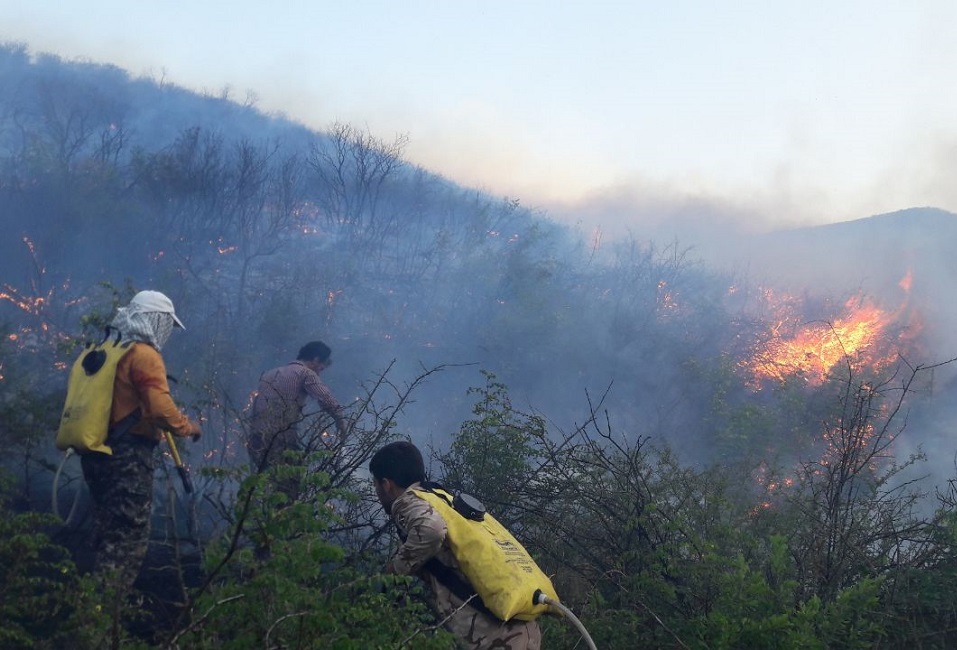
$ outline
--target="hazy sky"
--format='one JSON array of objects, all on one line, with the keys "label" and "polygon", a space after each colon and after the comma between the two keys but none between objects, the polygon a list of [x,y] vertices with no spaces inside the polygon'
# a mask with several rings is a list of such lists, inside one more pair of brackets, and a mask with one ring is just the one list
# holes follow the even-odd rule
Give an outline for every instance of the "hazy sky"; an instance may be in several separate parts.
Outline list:
[{"label": "hazy sky", "polygon": [[705,1],[407,1],[117,0],[0,0],[0,40],[25,42],[32,51],[119,65],[135,75],[152,75],[189,88],[217,93],[228,86],[239,101],[254,92],[258,106],[321,130],[336,120],[367,128],[386,140],[408,134],[407,158],[459,182],[516,198],[553,216],[618,227],[659,214],[741,215],[755,222],[788,225],[846,220],[909,207],[931,205],[957,212],[957,48],[954,43],[957,3],[952,0]]}]

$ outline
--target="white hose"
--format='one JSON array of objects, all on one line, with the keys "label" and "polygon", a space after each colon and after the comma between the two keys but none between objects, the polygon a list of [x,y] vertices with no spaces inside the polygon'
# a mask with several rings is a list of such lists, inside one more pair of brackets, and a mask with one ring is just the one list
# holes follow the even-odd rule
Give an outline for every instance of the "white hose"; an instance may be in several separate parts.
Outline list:
[{"label": "white hose", "polygon": [[66,462],[74,453],[73,447],[68,447],[64,456],[55,473],[52,486],[51,499],[52,510],[55,515],[63,521],[64,525],[69,525],[76,511],[79,501],[80,494],[78,489],[74,495],[74,500],[66,519],[63,519],[60,514],[58,502],[58,488],[59,478]]},{"label": "white hose", "polygon": [[538,589],[533,596],[533,604],[545,604],[556,610],[573,624],[582,636],[590,650],[597,650],[597,648],[585,627],[573,612],[561,603],[550,598]]}]

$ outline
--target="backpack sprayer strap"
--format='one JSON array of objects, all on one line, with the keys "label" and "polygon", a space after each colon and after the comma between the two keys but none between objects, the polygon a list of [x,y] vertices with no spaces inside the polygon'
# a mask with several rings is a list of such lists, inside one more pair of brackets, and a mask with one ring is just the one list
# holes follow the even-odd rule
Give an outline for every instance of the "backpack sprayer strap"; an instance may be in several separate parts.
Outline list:
[{"label": "backpack sprayer strap", "polygon": [[111,445],[130,434],[131,428],[140,421],[142,415],[141,410],[138,408],[120,420],[109,429],[106,441],[107,444]]},{"label": "backpack sprayer strap", "polygon": [[114,344],[119,344],[122,339],[122,332],[116,328],[111,325],[104,326],[104,335],[102,339],[98,345],[102,345],[108,341],[111,336],[111,331],[114,339]]},{"label": "backpack sprayer strap", "polygon": [[[429,572],[436,580],[463,602],[467,602],[469,606],[493,618],[498,619],[488,608],[472,586],[451,568],[433,556],[421,566]],[[401,540],[405,542],[408,536],[399,529],[397,531]]]},{"label": "backpack sprayer strap", "polygon": [[422,566],[453,594],[463,602],[467,602],[469,606],[494,619],[501,620],[489,610],[482,599],[471,585],[459,575],[450,567],[433,557]]}]

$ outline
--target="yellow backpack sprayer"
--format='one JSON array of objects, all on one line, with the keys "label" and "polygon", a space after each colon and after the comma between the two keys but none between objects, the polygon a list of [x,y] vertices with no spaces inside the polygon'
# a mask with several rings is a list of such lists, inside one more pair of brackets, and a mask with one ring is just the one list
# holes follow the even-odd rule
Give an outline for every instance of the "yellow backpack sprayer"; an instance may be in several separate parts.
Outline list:
[{"label": "yellow backpack sprayer", "polygon": [[[51,498],[53,512],[61,518],[58,501],[58,487],[61,474],[66,461],[75,453],[101,453],[112,455],[112,450],[107,443],[113,395],[113,389],[118,364],[133,348],[133,341],[121,341],[119,331],[114,337],[109,336],[112,328],[107,327],[103,340],[96,344],[88,343],[81,352],[71,368],[67,388],[67,394],[55,442],[57,448],[66,452],[54,476]],[[165,437],[170,447],[172,456],[186,492],[191,493],[193,489],[187,468],[183,463],[171,434],[165,431]],[[64,522],[68,524],[75,513],[78,501],[76,497]]]},{"label": "yellow backpack sprayer", "polygon": [[470,584],[466,585],[450,569],[433,558],[425,566],[434,576],[460,598],[477,604],[479,608],[502,620],[533,620],[543,613],[557,613],[573,623],[591,650],[596,650],[593,641],[579,619],[561,603],[549,577],[542,571],[524,548],[505,527],[486,511],[484,505],[472,496],[465,494],[453,495],[434,483],[425,483],[422,489],[413,490],[416,496],[428,502],[445,521],[449,546]]}]

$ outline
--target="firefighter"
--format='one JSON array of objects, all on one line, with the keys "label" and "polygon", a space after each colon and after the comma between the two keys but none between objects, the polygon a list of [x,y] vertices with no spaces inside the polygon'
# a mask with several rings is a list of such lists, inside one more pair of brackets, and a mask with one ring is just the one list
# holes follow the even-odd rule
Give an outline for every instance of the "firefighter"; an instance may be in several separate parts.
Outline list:
[{"label": "firefighter", "polygon": [[424,464],[420,450],[410,442],[398,441],[384,446],[372,458],[369,466],[378,500],[397,526],[402,543],[385,572],[419,576],[429,588],[434,609],[449,631],[459,638],[465,648],[476,650],[495,648],[506,650],[539,650],[541,646],[541,631],[536,621],[516,620],[502,621],[482,606],[476,598],[462,597],[455,585],[468,582],[449,546],[446,522],[427,500],[417,497],[414,491],[420,489],[425,481]]},{"label": "firefighter", "polygon": [[119,309],[111,324],[123,342],[131,342],[130,350],[118,363],[114,380],[109,429],[106,442],[113,453],[89,452],[81,454],[82,473],[91,493],[93,516],[94,571],[113,579],[120,595],[133,585],[148,549],[153,489],[155,450],[165,431],[198,441],[202,428],[178,409],[170,394],[166,370],[161,351],[174,328],[183,328],[170,299],[158,291],[141,291],[135,295],[127,306]]}]

